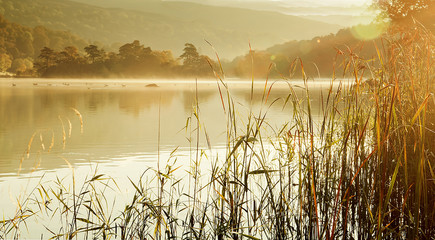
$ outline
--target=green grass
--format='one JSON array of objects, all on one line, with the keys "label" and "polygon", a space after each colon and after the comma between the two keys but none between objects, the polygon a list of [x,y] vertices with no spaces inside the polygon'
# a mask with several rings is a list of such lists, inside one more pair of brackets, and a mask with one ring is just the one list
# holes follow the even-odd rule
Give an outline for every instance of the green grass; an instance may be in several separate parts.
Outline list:
[{"label": "green grass", "polygon": [[[61,178],[51,187],[38,185],[21,204],[16,216],[2,221],[0,227],[0,238],[18,239],[32,217],[43,216],[60,219],[61,228],[49,230],[55,239],[302,239],[434,239],[435,233],[435,112],[433,50],[434,35],[418,28],[404,33],[384,37],[382,46],[378,46],[378,56],[373,59],[361,59],[352,49],[337,55],[334,67],[344,67],[345,72],[332,77],[330,90],[323,97],[321,121],[315,121],[311,106],[309,86],[305,84],[306,98],[298,98],[293,85],[289,82],[289,95],[283,99],[269,99],[274,84],[270,80],[265,83],[262,100],[263,107],[257,112],[250,108],[246,119],[238,119],[238,109],[223,76],[222,69],[216,71],[217,85],[226,119],[226,156],[214,156],[199,146],[200,139],[208,139],[207,131],[201,120],[201,112],[198,102],[193,107],[193,113],[185,126],[191,142],[191,162],[187,177],[181,178],[175,173],[180,170],[176,162],[175,149],[165,164],[146,171],[138,182],[130,181],[136,193],[119,214],[114,209],[114,203],[105,197],[105,192],[116,190],[116,182],[96,172],[78,188],[73,178],[73,186],[64,186]],[[292,107],[291,121],[278,128],[271,127],[266,120],[268,109],[277,103]],[[296,60],[293,69],[303,72],[303,62]],[[201,172],[203,164],[210,164],[208,172]],[[344,77],[353,83],[347,84],[336,79]],[[253,83],[250,97],[253,101]],[[303,74],[305,83],[309,79]]]}]

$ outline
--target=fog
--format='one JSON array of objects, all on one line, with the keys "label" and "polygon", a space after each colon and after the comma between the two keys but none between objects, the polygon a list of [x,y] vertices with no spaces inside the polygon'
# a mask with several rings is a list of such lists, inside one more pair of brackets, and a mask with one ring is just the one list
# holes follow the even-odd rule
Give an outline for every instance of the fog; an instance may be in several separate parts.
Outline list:
[{"label": "fog", "polygon": [[[316,36],[329,34],[337,32],[343,26],[320,19],[309,19],[276,12],[280,9],[273,9],[274,5],[267,9],[262,5],[258,5],[263,11],[240,8],[244,5],[224,6],[210,6],[188,2],[149,1],[83,0],[69,1],[27,0],[4,0],[0,7],[0,11],[7,20],[27,26],[35,27],[41,25],[54,30],[66,30],[86,40],[104,45],[107,51],[119,45],[113,43],[123,43],[138,40],[153,49],[160,50],[172,50],[176,56],[180,53],[185,43],[190,42],[197,46],[201,54],[214,55],[214,51],[205,40],[210,42],[222,58],[231,59],[249,51],[249,44],[255,49],[264,49],[273,45],[293,40],[310,39]],[[247,7],[256,5],[262,3],[249,3]],[[50,11],[46,10],[46,5],[50,5]]]}]

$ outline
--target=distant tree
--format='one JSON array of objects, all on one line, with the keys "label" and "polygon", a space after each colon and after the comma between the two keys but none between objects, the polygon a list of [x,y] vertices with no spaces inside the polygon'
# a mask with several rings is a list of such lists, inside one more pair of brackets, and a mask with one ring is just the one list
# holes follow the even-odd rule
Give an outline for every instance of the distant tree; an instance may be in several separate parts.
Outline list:
[{"label": "distant tree", "polygon": [[236,67],[235,71],[238,76],[245,77],[251,77],[253,73],[255,78],[264,78],[267,76],[269,67],[272,62],[270,53],[263,51],[251,51],[250,53],[236,60]]},{"label": "distant tree", "polygon": [[186,43],[184,48],[183,50],[183,54],[179,57],[182,59],[183,63],[182,69],[184,73],[184,74],[202,76],[209,76],[213,73],[210,68],[210,64],[215,65],[213,61],[208,57],[204,55],[200,55],[197,50],[197,49],[194,45],[190,43]]},{"label": "distant tree", "polygon": [[209,57],[205,55],[200,55],[199,60],[199,64],[198,68],[200,75],[205,76],[213,76],[213,70],[214,70],[218,71],[219,67],[219,65]]},{"label": "distant tree", "polygon": [[165,66],[170,67],[174,66],[178,64],[174,58],[172,52],[168,50],[164,51],[153,51],[152,54],[156,57],[160,64]]},{"label": "distant tree", "polygon": [[[41,26],[38,26],[33,29],[33,45],[35,50],[38,50],[49,46],[50,42],[50,41],[47,35],[47,29]],[[37,57],[37,54],[39,53],[35,53],[35,57]]]},{"label": "distant tree", "polygon": [[22,56],[21,52],[18,50],[15,44],[9,44],[11,45],[7,46],[6,47],[7,52],[11,55],[13,59],[18,58]]},{"label": "distant tree", "polygon": [[28,56],[34,56],[33,37],[33,35],[28,31],[26,31],[18,36],[16,39],[16,43],[17,49],[23,54],[21,55],[25,57]]},{"label": "distant tree", "polygon": [[33,68],[33,64],[29,59],[25,59],[19,58],[18,59],[14,59],[14,62],[13,60],[10,70],[11,68],[11,72],[19,74],[24,73],[27,71],[32,69]]},{"label": "distant tree", "polygon": [[98,46],[94,45],[90,45],[84,48],[84,49],[87,55],[87,57],[90,61],[92,63],[99,62],[104,60],[105,51],[102,49],[98,49]]},{"label": "distant tree", "polygon": [[16,73],[20,72],[24,72],[27,69],[23,59],[19,58],[18,59],[14,59],[14,60],[11,66],[11,72]]},{"label": "distant tree", "polygon": [[182,60],[183,58],[183,65],[186,67],[194,67],[199,64],[200,59],[199,54],[196,47],[192,44],[191,43],[187,43],[186,42],[185,47],[183,50],[183,54],[179,56]]},{"label": "distant tree", "polygon": [[432,21],[432,25],[434,20],[434,0],[374,0],[374,6],[380,9],[382,12],[381,16],[385,18],[389,18],[393,23],[404,23],[408,22],[414,18],[418,19],[427,17],[427,15],[431,15]]},{"label": "distant tree", "polygon": [[151,54],[152,51],[149,47],[145,48],[143,44],[142,46],[139,41],[137,40],[136,40],[131,43],[129,43],[122,45],[119,49],[119,53],[120,57],[124,60],[134,61],[138,61],[141,58],[143,58]]},{"label": "distant tree", "polygon": [[118,54],[114,52],[108,52],[107,54],[107,58],[106,62],[112,65],[115,65],[119,63],[120,62],[120,58],[119,54]]},{"label": "distant tree", "polygon": [[36,61],[35,66],[39,74],[43,75],[48,69],[56,64],[55,62],[56,58],[56,54],[54,50],[50,48],[46,47],[44,47],[41,51],[40,55],[38,56],[38,60]]},{"label": "distant tree", "polygon": [[2,53],[0,55],[0,72],[4,72],[8,70],[11,67],[12,61],[9,55]]},{"label": "distant tree", "polygon": [[55,34],[51,33],[49,34],[50,40],[50,47],[52,47],[54,49],[61,49],[65,46],[68,45],[68,40],[65,39],[60,36],[59,36]]},{"label": "distant tree", "polygon": [[38,58],[39,59],[44,63],[46,68],[50,67],[50,66],[54,65],[54,62],[56,58],[56,55],[54,50],[50,48],[46,47],[44,47],[41,51],[41,52]]},{"label": "distant tree", "polygon": [[65,47],[64,50],[59,53],[58,60],[57,58],[58,63],[72,63],[77,61],[80,57],[79,53],[77,48],[73,46],[67,46],[69,47]]}]

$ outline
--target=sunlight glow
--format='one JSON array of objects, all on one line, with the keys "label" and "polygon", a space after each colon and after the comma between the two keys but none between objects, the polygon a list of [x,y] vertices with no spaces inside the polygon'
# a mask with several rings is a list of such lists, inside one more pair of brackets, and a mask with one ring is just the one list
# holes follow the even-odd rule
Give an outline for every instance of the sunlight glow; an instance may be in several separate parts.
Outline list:
[{"label": "sunlight glow", "polygon": [[381,23],[383,24],[361,25],[355,26],[355,27],[351,29],[351,32],[354,37],[361,40],[370,40],[374,39],[378,37],[385,32],[388,27],[388,23]]},{"label": "sunlight glow", "polygon": [[294,4],[298,5],[303,3],[308,4],[311,6],[316,6],[314,7],[321,6],[357,6],[368,5],[372,3],[372,0],[330,0],[326,1],[318,0],[308,0],[304,1],[296,0],[237,0],[235,1],[244,2],[281,2],[285,4],[294,5]]}]

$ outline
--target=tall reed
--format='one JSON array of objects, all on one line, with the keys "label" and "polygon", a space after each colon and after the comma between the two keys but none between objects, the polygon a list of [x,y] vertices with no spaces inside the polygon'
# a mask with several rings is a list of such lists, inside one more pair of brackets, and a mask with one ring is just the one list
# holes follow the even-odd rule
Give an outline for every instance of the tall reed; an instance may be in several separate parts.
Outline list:
[{"label": "tall reed", "polygon": [[[276,99],[270,98],[276,82],[266,79],[262,92],[262,106],[258,111],[251,108],[254,97],[254,77],[251,81],[251,93],[247,116],[241,116],[234,96],[224,77],[222,68],[214,72],[222,106],[222,110],[226,117],[226,150],[224,156],[212,152],[205,124],[201,119],[199,99],[196,94],[192,117],[187,120],[186,128],[191,144],[190,166],[186,178],[176,174],[183,168],[177,161],[177,148],[158,169],[147,169],[138,182],[131,181],[135,194],[118,215],[104,194],[110,186],[115,189],[116,183],[96,173],[78,189],[73,185],[72,192],[59,179],[52,190],[40,185],[30,199],[38,206],[38,211],[22,209],[16,217],[2,222],[0,238],[19,236],[18,229],[35,214],[57,214],[62,224],[60,229],[50,231],[54,238],[77,239],[85,238],[120,239],[428,239],[435,239],[435,188],[434,184],[435,148],[435,112],[433,50],[434,37],[432,33],[418,26],[412,30],[402,34],[395,33],[384,37],[375,59],[362,59],[350,48],[337,52],[333,67],[345,69],[343,73],[336,73],[331,79],[330,87],[321,92],[322,106],[320,114],[313,112],[309,77],[305,75],[303,62],[299,60],[292,61],[290,76],[296,71],[302,71],[304,86],[298,86],[284,78],[277,81],[288,82],[288,97]],[[280,103],[284,109],[289,109],[288,122],[277,128],[268,125],[268,109]],[[201,171],[206,163],[210,165],[207,172]],[[201,147],[201,141],[207,142],[209,147]]]}]

